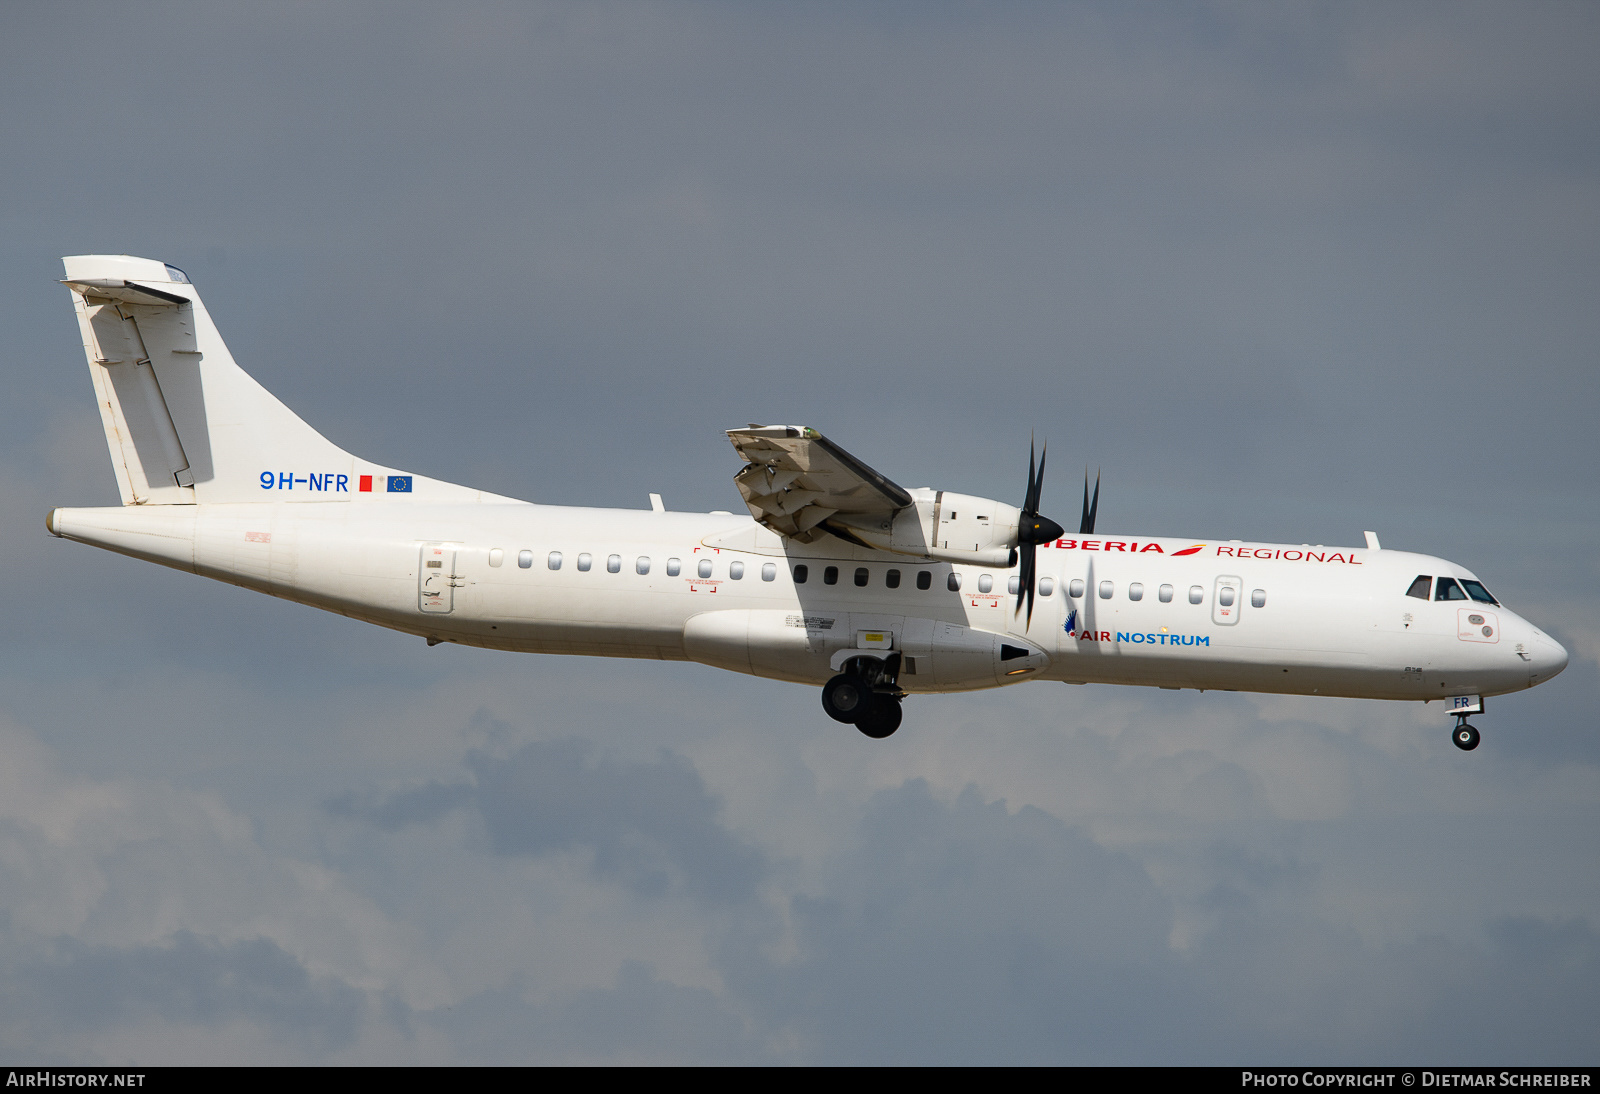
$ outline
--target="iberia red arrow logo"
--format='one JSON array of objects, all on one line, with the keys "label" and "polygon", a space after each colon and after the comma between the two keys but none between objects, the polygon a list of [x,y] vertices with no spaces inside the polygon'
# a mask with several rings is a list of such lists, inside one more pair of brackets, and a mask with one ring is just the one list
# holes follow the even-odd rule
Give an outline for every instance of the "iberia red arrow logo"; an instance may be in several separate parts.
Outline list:
[{"label": "iberia red arrow logo", "polygon": [[1198,544],[1188,548],[1174,552],[1173,557],[1183,556],[1195,554],[1203,549],[1206,544]]}]

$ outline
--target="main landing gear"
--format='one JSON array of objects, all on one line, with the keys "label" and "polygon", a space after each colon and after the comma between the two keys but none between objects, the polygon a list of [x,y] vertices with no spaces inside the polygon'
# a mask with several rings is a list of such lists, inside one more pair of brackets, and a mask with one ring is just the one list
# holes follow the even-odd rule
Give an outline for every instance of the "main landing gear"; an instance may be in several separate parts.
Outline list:
[{"label": "main landing gear", "polygon": [[842,672],[828,681],[822,691],[822,703],[829,716],[837,721],[854,725],[866,736],[877,739],[887,738],[898,729],[902,720],[901,693],[896,682],[900,656],[894,653],[886,661],[875,658],[855,658],[845,663]]},{"label": "main landing gear", "polygon": [[1464,751],[1474,750],[1480,742],[1480,735],[1478,730],[1466,722],[1466,715],[1457,715],[1457,724],[1452,733],[1453,741],[1458,748]]}]

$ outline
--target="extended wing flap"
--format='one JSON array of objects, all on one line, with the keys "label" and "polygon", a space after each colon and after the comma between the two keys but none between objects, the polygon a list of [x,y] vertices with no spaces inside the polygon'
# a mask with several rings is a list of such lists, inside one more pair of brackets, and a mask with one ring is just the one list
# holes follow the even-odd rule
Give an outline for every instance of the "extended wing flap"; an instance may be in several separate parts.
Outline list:
[{"label": "extended wing flap", "polygon": [[731,442],[747,464],[734,479],[754,519],[777,533],[809,543],[823,532],[817,527],[833,515],[882,513],[887,517],[912,503],[911,494],[808,427],[790,426],[755,426],[727,431]]}]

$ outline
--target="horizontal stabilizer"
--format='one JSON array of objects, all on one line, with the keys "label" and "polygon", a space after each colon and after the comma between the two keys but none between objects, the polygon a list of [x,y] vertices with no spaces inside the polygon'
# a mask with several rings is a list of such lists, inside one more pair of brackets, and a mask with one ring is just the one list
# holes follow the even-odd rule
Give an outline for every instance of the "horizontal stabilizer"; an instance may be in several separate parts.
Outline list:
[{"label": "horizontal stabilizer", "polygon": [[108,300],[131,304],[178,306],[188,303],[188,298],[152,287],[142,286],[130,281],[106,278],[99,279],[63,280],[62,283],[85,297],[96,300]]}]

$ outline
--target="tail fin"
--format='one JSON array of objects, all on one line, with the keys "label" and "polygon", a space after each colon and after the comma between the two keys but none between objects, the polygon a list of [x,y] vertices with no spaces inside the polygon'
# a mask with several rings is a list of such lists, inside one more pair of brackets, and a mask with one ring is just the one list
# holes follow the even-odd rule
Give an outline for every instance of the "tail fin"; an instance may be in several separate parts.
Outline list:
[{"label": "tail fin", "polygon": [[[354,458],[321,436],[237,366],[184,272],[157,261],[126,256],[73,256],[64,259],[67,286],[71,289],[123,504],[176,504],[262,500],[265,472],[345,476],[347,487],[354,472]],[[323,491],[303,491],[300,498],[310,500]]]},{"label": "tail fin", "polygon": [[63,259],[77,314],[121,496],[125,505],[279,501],[347,501],[362,493],[422,495],[436,499],[487,500],[494,496],[418,476],[389,474],[393,470],[358,459],[325,439],[235,364],[194,288],[180,269],[158,261],[127,256],[74,256]]}]

